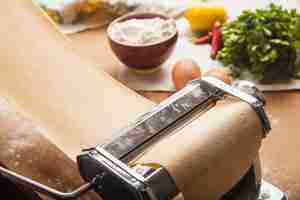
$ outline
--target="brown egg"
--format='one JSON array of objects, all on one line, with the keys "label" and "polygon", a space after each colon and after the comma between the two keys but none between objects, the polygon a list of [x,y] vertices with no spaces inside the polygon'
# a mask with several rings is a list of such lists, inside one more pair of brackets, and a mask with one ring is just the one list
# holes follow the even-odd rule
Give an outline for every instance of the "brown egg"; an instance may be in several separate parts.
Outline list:
[{"label": "brown egg", "polygon": [[231,84],[233,80],[232,78],[227,71],[223,68],[222,68],[218,67],[220,68],[215,68],[211,69],[205,73],[205,76],[211,76],[216,78],[228,84]]},{"label": "brown egg", "polygon": [[201,76],[201,70],[199,66],[198,66],[196,62],[190,59],[186,59],[180,61],[175,64],[172,70],[172,76],[173,82],[177,91],[185,87],[188,82],[197,78],[200,78]]}]

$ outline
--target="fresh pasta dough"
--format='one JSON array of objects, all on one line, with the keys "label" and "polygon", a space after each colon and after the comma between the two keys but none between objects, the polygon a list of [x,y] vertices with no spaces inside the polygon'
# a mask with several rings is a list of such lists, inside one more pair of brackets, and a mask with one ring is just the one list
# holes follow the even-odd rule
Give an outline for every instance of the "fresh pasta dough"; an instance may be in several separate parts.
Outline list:
[{"label": "fresh pasta dough", "polygon": [[[1,67],[0,80],[0,162],[10,169],[20,173],[62,191],[69,191],[82,184],[75,161],[76,157],[82,149],[92,147],[112,138],[118,130],[141,114],[153,107],[152,103],[139,96],[96,68],[94,63],[85,60],[73,52],[68,43],[53,27],[53,26],[29,0],[11,0],[2,2],[0,21],[2,25],[0,32],[0,63]],[[229,189],[246,172],[251,161],[257,154],[262,137],[260,123],[254,111],[246,103],[236,102],[222,106],[218,106],[189,125],[173,136],[162,141],[141,157],[138,161],[143,163],[152,162],[158,163],[166,167],[183,193],[186,200],[203,199],[213,199]],[[82,199],[93,200],[99,198],[91,192]]]}]

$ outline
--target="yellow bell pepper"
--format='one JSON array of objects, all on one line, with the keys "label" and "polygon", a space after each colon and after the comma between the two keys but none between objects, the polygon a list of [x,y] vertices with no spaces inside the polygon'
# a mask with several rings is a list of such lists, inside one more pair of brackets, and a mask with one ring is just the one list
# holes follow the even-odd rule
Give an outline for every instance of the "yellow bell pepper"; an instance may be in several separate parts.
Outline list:
[{"label": "yellow bell pepper", "polygon": [[212,28],[215,21],[219,21],[223,24],[227,19],[227,14],[225,8],[221,6],[218,6],[214,7],[196,7],[190,8],[186,11],[184,15],[185,17],[189,22],[191,26],[192,31],[195,32],[203,32],[210,31]]}]

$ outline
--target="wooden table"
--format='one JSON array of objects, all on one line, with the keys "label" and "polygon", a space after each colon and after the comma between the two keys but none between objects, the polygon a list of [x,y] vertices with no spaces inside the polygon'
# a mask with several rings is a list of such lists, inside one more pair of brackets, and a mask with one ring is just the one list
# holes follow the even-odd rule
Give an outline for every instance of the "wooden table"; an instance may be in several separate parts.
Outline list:
[{"label": "wooden table", "polygon": [[[266,94],[268,103],[267,108],[273,129],[269,137],[265,140],[261,151],[261,155],[263,170],[263,174],[264,178],[271,181],[275,184],[278,185],[287,192],[292,200],[296,199],[300,199],[300,157],[298,154],[300,147],[300,92],[275,92]],[[103,69],[114,77],[116,77],[119,67],[120,67],[109,48],[104,31],[102,30],[94,30],[76,34],[70,36],[72,44],[77,52],[88,59],[91,59],[99,63],[99,69]],[[171,93],[159,92],[139,92],[145,97],[157,103],[168,97]]]}]

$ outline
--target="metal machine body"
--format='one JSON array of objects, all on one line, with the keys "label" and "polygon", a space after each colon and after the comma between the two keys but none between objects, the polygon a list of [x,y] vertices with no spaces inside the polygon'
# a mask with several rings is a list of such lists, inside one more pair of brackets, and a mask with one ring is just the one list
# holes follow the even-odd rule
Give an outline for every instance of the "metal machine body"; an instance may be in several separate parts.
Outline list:
[{"label": "metal machine body", "polygon": [[[256,112],[262,124],[263,131],[266,137],[271,128],[270,124],[264,109],[265,101],[262,94],[256,89],[254,85],[247,82],[240,82],[232,87],[223,82],[211,77],[206,77],[202,79],[193,81],[186,87],[157,106],[149,112],[143,115],[116,134],[112,141],[84,151],[77,159],[81,175],[87,184],[72,193],[61,193],[0,167],[0,173],[10,179],[28,186],[37,191],[58,199],[75,199],[89,190],[93,190],[106,200],[118,199],[129,200],[170,200],[181,194],[172,178],[164,167],[155,168],[138,165],[130,168],[129,162],[148,147],[162,138],[172,134],[186,125],[206,111],[215,105],[218,100],[222,99],[227,95],[235,97],[249,104]],[[277,188],[265,182],[261,179],[260,162],[258,158],[253,160],[253,164],[249,171],[233,189],[221,198],[225,200],[243,199],[256,200],[264,199],[277,200],[286,200],[285,195]]]}]

